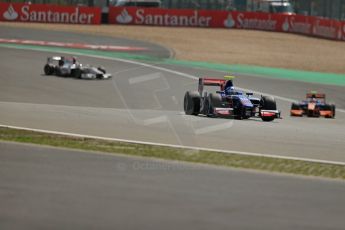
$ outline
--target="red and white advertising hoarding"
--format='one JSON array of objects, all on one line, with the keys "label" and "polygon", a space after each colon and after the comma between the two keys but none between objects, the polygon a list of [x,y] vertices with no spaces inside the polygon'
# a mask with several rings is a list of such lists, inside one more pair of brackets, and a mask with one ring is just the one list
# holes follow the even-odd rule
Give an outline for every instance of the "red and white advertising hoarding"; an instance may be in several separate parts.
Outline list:
[{"label": "red and white advertising hoarding", "polygon": [[101,9],[94,7],[63,6],[56,5],[42,4],[34,4],[12,3],[8,3],[0,2],[0,21],[32,22],[49,23],[55,23],[78,24],[100,24],[101,20]]},{"label": "red and white advertising hoarding", "polygon": [[294,33],[302,34],[338,40],[345,40],[345,22],[341,22],[334,20],[298,15],[270,14],[269,13],[225,11],[205,10],[184,10],[152,8],[120,7],[111,7],[109,11],[109,23],[116,24],[141,25],[166,26],[183,27],[195,27],[226,28],[249,29]]},{"label": "red and white advertising hoarding", "polygon": [[218,27],[212,23],[219,20],[213,20],[217,17],[216,11],[198,10],[200,11],[188,10],[176,10],[156,8],[140,8],[130,7],[126,8],[118,7],[111,7],[109,11],[109,23],[120,24],[143,25],[170,26],[200,27]]}]

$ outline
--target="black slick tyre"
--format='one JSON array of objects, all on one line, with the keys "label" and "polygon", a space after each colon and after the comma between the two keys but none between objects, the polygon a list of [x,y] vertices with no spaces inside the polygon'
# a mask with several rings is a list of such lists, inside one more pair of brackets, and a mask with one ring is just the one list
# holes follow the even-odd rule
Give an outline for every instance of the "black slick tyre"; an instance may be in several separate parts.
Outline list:
[{"label": "black slick tyre", "polygon": [[198,92],[194,91],[195,92],[188,91],[185,93],[184,100],[184,108],[185,114],[190,115],[198,115],[200,112],[200,96]]},{"label": "black slick tyre", "polygon": [[[273,97],[269,96],[262,96],[261,101],[261,110],[275,110],[277,109],[276,102]],[[274,120],[275,118],[275,116],[271,116],[265,117],[266,116],[261,116],[261,119],[266,122],[269,122]]]},{"label": "black slick tyre", "polygon": [[72,77],[74,78],[81,79],[82,70],[81,72],[81,70],[77,68],[78,69],[73,69],[71,72]]},{"label": "black slick tyre", "polygon": [[336,110],[336,106],[335,105],[331,105],[331,109],[333,113],[333,116],[330,118],[335,118]]},{"label": "black slick tyre", "polygon": [[207,108],[208,110],[207,115],[211,116],[214,115],[214,108],[217,108],[222,107],[222,99],[220,95],[218,94],[216,94],[210,93],[207,99],[208,101],[208,108]]},{"label": "black slick tyre", "polygon": [[52,75],[54,70],[53,67],[48,64],[47,63],[44,67],[44,71],[45,75]]}]

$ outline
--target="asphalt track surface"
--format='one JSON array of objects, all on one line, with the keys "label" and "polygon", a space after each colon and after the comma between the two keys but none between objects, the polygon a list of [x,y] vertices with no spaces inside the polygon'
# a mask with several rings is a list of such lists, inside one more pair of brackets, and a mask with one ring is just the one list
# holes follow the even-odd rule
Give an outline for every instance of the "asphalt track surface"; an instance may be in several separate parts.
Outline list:
[{"label": "asphalt track surface", "polygon": [[299,177],[269,174],[252,171],[233,170],[216,167],[111,155],[28,145],[0,142],[0,204],[0,226],[1,230],[14,229],[179,229],[243,229],[288,230],[327,229],[344,229],[345,185],[343,181]]},{"label": "asphalt track surface", "polygon": [[47,56],[57,54],[53,53],[0,48],[0,67],[2,71],[0,77],[0,116],[2,124],[89,135],[134,140],[248,152],[345,162],[344,144],[345,116],[344,112],[338,112],[336,119],[291,118],[288,113],[291,102],[286,100],[303,98],[306,91],[311,89],[325,92],[341,110],[345,108],[343,87],[331,86],[245,76],[238,77],[234,82],[237,86],[279,96],[277,100],[278,106],[282,111],[283,119],[268,123],[255,119],[241,121],[229,119],[211,119],[203,117],[187,116],[183,114],[183,97],[186,90],[197,90],[197,81],[189,76],[202,76],[223,77],[224,73],[172,66],[159,66],[159,68],[132,63],[80,56],[80,62],[103,66],[114,75],[112,80],[102,81],[88,81],[44,75],[42,69]]}]

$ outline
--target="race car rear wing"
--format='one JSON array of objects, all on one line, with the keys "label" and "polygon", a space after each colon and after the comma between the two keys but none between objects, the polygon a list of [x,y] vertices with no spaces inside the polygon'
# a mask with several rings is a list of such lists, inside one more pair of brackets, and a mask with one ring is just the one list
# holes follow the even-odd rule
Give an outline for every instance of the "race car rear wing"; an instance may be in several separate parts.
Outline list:
[{"label": "race car rear wing", "polygon": [[199,82],[198,89],[200,95],[202,95],[203,90],[204,86],[219,86],[220,88],[220,90],[225,90],[223,89],[226,82],[226,80],[224,79],[205,78],[199,78]]},{"label": "race car rear wing", "polygon": [[325,97],[325,94],[321,93],[307,93],[306,96],[306,98],[314,98],[321,99],[325,99],[326,95]]},{"label": "race car rear wing", "polygon": [[50,56],[52,57],[47,57],[47,63],[50,64],[48,63],[53,63],[55,61],[61,61],[62,59],[62,57],[60,56]]},{"label": "race car rear wing", "polygon": [[213,86],[218,86],[225,85],[223,84],[227,81],[225,79],[221,79],[205,78],[199,78],[199,84]]},{"label": "race car rear wing", "polygon": [[53,57],[48,57],[47,60],[51,60],[56,61],[62,60],[62,57],[60,56],[51,56]]}]

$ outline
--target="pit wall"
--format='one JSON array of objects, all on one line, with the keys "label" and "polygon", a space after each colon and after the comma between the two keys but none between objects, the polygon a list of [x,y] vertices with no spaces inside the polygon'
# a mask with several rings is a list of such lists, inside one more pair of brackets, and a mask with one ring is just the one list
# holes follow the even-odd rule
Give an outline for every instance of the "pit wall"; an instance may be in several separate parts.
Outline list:
[{"label": "pit wall", "polygon": [[[108,23],[112,24],[133,25],[168,26],[173,27],[192,27],[215,28],[242,29],[249,29],[270,31],[294,33],[323,38],[345,41],[345,22],[334,20],[308,16],[273,14],[253,12],[244,12],[211,10],[167,9],[156,8],[116,7],[109,7]],[[101,9],[97,7],[67,6],[44,4],[34,4],[10,3],[0,2],[0,21],[30,22],[49,23],[82,24],[100,24],[102,17]]]}]

